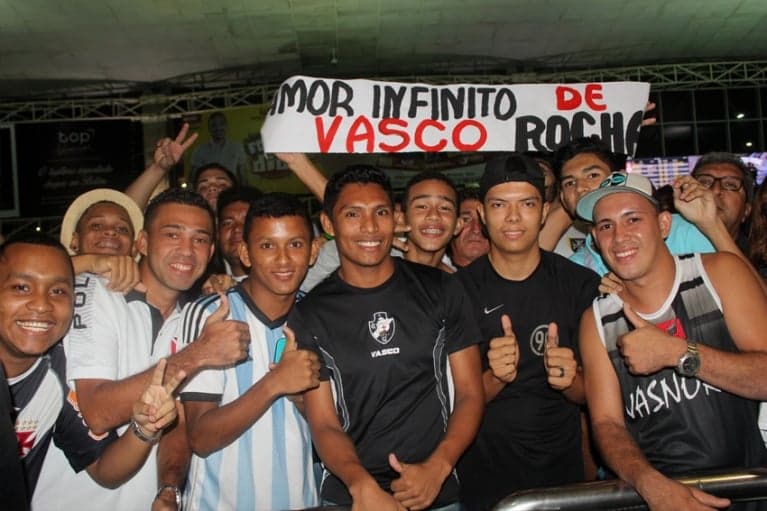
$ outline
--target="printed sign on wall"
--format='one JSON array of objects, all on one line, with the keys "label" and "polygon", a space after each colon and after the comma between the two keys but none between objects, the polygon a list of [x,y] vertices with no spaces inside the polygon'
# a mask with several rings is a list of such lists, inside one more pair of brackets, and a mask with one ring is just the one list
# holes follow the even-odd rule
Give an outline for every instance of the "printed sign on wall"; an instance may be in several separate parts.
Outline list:
[{"label": "printed sign on wall", "polygon": [[144,168],[143,153],[142,127],[140,122],[110,120],[106,121],[80,121],[53,123],[23,123],[15,125],[21,212],[21,216],[49,216],[62,215],[70,204],[78,195],[91,189],[103,187],[124,190]]}]

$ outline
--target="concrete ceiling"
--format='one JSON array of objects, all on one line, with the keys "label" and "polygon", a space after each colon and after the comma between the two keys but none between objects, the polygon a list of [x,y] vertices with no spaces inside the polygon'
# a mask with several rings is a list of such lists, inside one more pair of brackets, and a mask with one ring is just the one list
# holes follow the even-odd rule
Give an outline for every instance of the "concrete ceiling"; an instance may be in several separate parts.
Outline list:
[{"label": "concrete ceiling", "polygon": [[767,0],[757,0],[355,0],[0,0],[0,99],[62,95],[70,87],[107,83],[120,84],[136,91],[160,90],[190,75],[219,71],[242,71],[252,81],[271,84],[295,73],[329,76],[391,76],[544,71],[721,59],[743,60],[767,57]]}]

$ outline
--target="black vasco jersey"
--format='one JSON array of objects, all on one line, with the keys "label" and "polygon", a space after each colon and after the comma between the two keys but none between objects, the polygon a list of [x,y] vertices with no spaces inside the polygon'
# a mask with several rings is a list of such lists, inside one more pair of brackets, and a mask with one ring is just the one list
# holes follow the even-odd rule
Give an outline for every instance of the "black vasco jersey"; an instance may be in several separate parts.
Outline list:
[{"label": "black vasco jersey", "polygon": [[[294,306],[287,323],[294,329],[300,347],[317,351],[322,362],[320,378],[331,382],[340,423],[354,444],[362,464],[386,491],[390,491],[391,482],[400,476],[389,466],[388,456],[391,452],[407,464],[426,460],[443,438],[450,412],[450,403],[448,355],[477,343],[481,335],[470,318],[471,312],[460,284],[450,275],[437,269],[395,258],[395,272],[385,283],[374,288],[355,288],[344,282],[336,271]],[[332,474],[326,473],[322,485],[322,499],[342,505],[351,505],[351,498],[342,482]],[[445,505],[459,500],[457,478],[453,473],[445,482],[433,506]]]},{"label": "black vasco jersey", "polygon": [[549,386],[543,361],[549,322],[558,323],[559,346],[572,348],[578,360],[577,335],[581,316],[598,294],[599,277],[592,271],[553,253],[541,251],[541,261],[533,273],[524,280],[514,281],[503,278],[493,268],[487,256],[483,256],[456,274],[468,293],[482,336],[481,348],[483,369],[489,369],[487,357],[490,339],[503,335],[501,315],[510,316],[519,351],[518,372],[516,378],[486,405],[485,413],[478,435],[459,463],[458,469],[461,480],[462,502],[470,510],[490,508],[501,499],[517,490],[576,482],[583,479],[579,407],[567,400],[563,394]]}]

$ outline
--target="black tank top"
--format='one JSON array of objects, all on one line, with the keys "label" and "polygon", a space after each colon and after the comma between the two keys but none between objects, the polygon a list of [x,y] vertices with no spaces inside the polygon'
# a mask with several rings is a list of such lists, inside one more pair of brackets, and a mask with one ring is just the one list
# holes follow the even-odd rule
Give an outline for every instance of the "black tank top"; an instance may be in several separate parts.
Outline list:
[{"label": "black tank top", "polygon": [[[633,329],[622,312],[623,302],[615,295],[601,297],[593,303],[600,335],[619,380],[624,404],[624,418],[628,429],[651,464],[664,474],[671,475],[702,470],[760,466],[764,464],[767,454],[757,426],[757,402],[736,396],[697,379],[679,376],[672,367],[647,376],[631,375],[615,345],[619,336]],[[676,257],[676,278],[671,292],[661,309],[645,318],[670,334],[724,351],[738,351],[726,326],[719,298],[708,278],[698,254]]]}]

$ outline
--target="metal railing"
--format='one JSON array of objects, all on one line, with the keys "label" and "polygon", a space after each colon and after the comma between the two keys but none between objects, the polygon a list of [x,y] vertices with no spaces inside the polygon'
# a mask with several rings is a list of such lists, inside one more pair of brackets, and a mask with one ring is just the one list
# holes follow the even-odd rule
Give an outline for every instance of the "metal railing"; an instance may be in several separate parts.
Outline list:
[{"label": "metal railing", "polygon": [[[621,480],[612,480],[520,491],[506,497],[495,506],[494,511],[550,511],[555,510],[566,511],[620,510],[647,509],[644,501],[631,486]],[[695,487],[720,497],[728,498],[735,502],[767,499],[767,468],[755,468],[738,471],[710,472],[676,478],[683,484]]]}]

